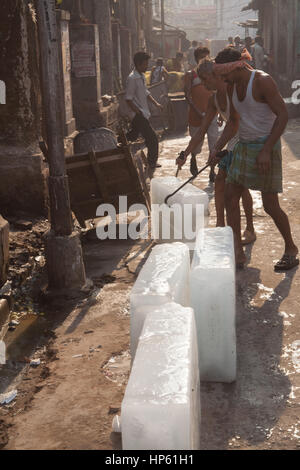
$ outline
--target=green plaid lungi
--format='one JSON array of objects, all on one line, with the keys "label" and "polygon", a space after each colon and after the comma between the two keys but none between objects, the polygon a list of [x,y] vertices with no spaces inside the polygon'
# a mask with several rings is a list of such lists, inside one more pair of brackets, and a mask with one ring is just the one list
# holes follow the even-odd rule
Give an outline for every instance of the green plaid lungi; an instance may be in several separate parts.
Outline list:
[{"label": "green plaid lungi", "polygon": [[246,188],[263,192],[272,193],[282,193],[283,189],[282,182],[282,164],[281,141],[279,140],[272,150],[271,161],[271,170],[266,174],[260,174],[257,165],[257,156],[263,148],[268,137],[265,137],[253,142],[238,142],[234,149],[232,162],[228,174],[226,182],[229,183],[241,185]]}]

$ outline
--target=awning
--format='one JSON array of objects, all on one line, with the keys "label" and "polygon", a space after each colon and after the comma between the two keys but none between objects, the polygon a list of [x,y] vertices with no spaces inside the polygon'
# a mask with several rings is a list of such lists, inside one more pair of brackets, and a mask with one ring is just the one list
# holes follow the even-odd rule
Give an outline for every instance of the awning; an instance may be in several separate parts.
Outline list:
[{"label": "awning", "polygon": [[238,26],[250,28],[254,28],[258,29],[259,25],[259,24],[258,20],[248,20],[245,22],[235,22]]}]

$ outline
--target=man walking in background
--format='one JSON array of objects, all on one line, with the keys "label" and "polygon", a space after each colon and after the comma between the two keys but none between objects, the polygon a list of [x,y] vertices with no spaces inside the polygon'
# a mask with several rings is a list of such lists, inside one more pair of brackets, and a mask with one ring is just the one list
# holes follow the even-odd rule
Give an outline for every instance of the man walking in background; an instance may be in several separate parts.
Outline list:
[{"label": "man walking in background", "polygon": [[[189,69],[190,70],[194,69],[197,65],[194,54],[196,49],[198,46],[198,42],[196,41],[192,41],[192,45],[191,46],[188,50],[187,53],[187,57]],[[201,44],[199,44],[199,47],[201,47]]]},{"label": "man walking in background", "polygon": [[257,70],[264,70],[265,57],[264,50],[262,46],[262,38],[260,37],[256,37],[255,39],[255,43],[252,49],[253,61],[254,59],[254,65]]},{"label": "man walking in background", "polygon": [[235,49],[239,51],[239,52],[243,52],[242,51],[244,47],[241,41],[241,38],[238,36],[237,35],[234,39],[234,45]]},{"label": "man walking in background", "polygon": [[162,106],[152,97],[146,85],[146,81],[144,73],[147,71],[150,57],[147,53],[141,51],[136,53],[134,57],[134,63],[135,67],[127,79],[125,98],[130,110],[130,117],[132,120],[132,126],[130,131],[127,135],[128,141],[135,141],[140,134],[144,137],[146,145],[148,149],[148,162],[151,169],[162,166],[157,164],[159,146],[157,136],[149,121],[151,114],[149,107],[149,102],[152,102],[157,108],[162,110]]},{"label": "man walking in background", "polygon": [[152,68],[151,75],[151,80],[150,78],[151,85],[158,83],[162,81],[167,81],[169,77],[169,74],[164,66],[163,58],[158,58],[156,62],[156,65]]},{"label": "man walking in background", "polygon": [[183,72],[183,68],[184,54],[181,52],[177,52],[175,58],[172,58],[167,61],[167,63],[166,67],[168,72],[173,72],[171,71],[178,72]]}]

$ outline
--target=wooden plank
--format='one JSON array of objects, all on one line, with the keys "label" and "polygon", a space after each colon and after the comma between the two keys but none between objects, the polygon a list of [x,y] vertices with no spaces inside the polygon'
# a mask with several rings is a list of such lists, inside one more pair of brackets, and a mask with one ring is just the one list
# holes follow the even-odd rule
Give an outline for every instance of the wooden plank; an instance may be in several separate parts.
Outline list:
[{"label": "wooden plank", "polygon": [[142,153],[145,153],[142,151],[139,153],[141,154],[136,156],[136,163],[138,171],[140,176],[140,180],[143,188],[143,192],[147,203],[147,208],[149,213],[150,213],[151,203],[150,196],[147,185],[146,180],[146,176],[144,170]]},{"label": "wooden plank", "polygon": [[95,153],[92,149],[89,153],[89,157],[91,166],[93,170],[96,180],[99,192],[99,193],[103,195],[104,199],[105,199],[109,198],[109,194],[106,187],[106,183],[99,168],[96,158]]},{"label": "wooden plank", "polygon": [[[95,151],[96,158],[102,158],[109,157],[117,155],[122,155],[124,154],[123,149],[122,147],[117,147],[119,148],[109,150],[101,151]],[[86,153],[80,153],[70,156],[66,156],[65,160],[67,164],[74,162],[89,160],[88,152]]]},{"label": "wooden plank", "polygon": [[[120,155],[122,154],[110,157],[97,158],[97,154],[96,156],[97,162],[105,163],[109,163],[114,162],[125,160],[126,158],[124,154]],[[67,162],[67,170],[69,170],[75,168],[81,168],[89,165],[90,163],[88,158],[85,160],[80,160],[72,162]]]}]

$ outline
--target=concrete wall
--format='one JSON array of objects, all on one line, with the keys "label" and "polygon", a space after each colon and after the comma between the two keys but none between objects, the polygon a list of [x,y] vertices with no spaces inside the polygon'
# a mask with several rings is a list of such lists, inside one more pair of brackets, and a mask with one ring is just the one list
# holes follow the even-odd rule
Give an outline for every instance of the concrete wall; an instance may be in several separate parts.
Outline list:
[{"label": "concrete wall", "polygon": [[[300,79],[300,58],[298,55],[300,51],[300,3],[296,0],[274,0],[276,1],[262,3],[260,11],[260,26],[266,52],[271,56],[271,65],[269,71],[276,81],[284,98],[290,99],[295,90],[292,87],[293,82]],[[290,117],[296,117],[300,116],[300,105],[296,105],[291,103],[288,107]]]}]

